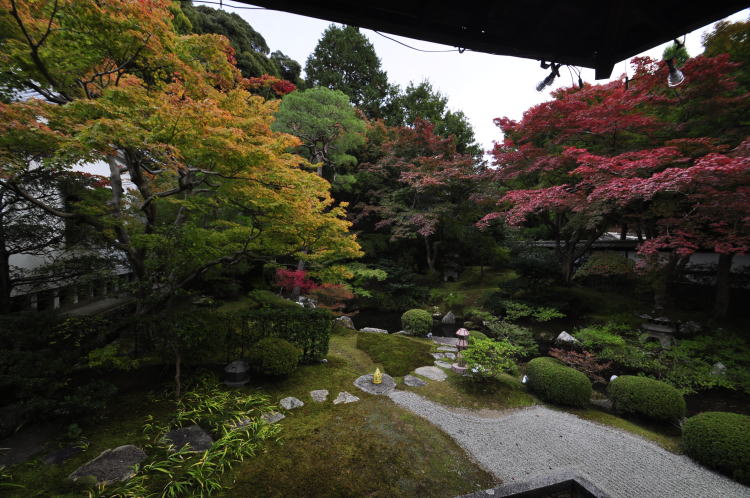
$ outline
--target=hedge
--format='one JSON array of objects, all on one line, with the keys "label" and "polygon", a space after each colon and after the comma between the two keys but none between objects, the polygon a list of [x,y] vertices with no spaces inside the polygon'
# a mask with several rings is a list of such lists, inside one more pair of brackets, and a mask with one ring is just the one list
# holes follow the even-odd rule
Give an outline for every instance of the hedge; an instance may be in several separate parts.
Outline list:
[{"label": "hedge", "polygon": [[615,410],[624,413],[634,413],[658,420],[669,421],[677,420],[683,417],[685,412],[685,401],[679,390],[666,383],[645,377],[631,376],[620,376],[608,385],[607,392]]},{"label": "hedge", "polygon": [[560,404],[581,407],[589,403],[592,392],[592,385],[586,375],[572,368],[568,367],[551,357],[539,357],[528,362],[527,367],[528,387],[543,399],[550,402]]},{"label": "hedge", "polygon": [[252,344],[266,337],[275,337],[283,339],[295,345],[302,351],[301,362],[306,363],[316,362],[325,358],[328,352],[330,335],[333,327],[332,316],[329,311],[322,309],[310,309],[299,307],[289,308],[259,309],[242,311],[226,317],[234,323],[228,333],[232,336],[229,342],[235,345],[238,341],[244,350],[250,350]]},{"label": "hedge", "polygon": [[735,413],[723,412],[704,412],[688,419],[683,425],[682,444],[687,455],[704,465],[718,470],[727,474],[743,484],[750,485],[750,416]]},{"label": "hedge", "polygon": [[433,320],[429,312],[421,309],[412,309],[402,313],[401,320],[404,330],[414,335],[425,336],[432,330]]}]

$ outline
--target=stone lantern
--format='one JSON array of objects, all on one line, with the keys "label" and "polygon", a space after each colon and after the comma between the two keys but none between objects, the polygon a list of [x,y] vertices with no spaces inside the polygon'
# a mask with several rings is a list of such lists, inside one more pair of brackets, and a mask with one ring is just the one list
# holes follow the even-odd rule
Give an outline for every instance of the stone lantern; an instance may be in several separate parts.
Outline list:
[{"label": "stone lantern", "polygon": [[460,328],[456,333],[457,338],[458,336],[457,348],[459,352],[465,350],[468,346],[468,341],[469,331],[465,328]]},{"label": "stone lantern", "polygon": [[225,375],[225,385],[232,387],[241,387],[249,382],[249,368],[246,362],[241,360],[237,360],[228,364],[224,369]]},{"label": "stone lantern", "polygon": [[468,341],[469,331],[465,328],[460,328],[456,333],[458,340],[456,346],[458,350],[457,358],[457,362],[452,364],[451,369],[455,372],[462,375],[465,374],[467,369],[464,363],[461,353],[464,350],[468,347]]}]

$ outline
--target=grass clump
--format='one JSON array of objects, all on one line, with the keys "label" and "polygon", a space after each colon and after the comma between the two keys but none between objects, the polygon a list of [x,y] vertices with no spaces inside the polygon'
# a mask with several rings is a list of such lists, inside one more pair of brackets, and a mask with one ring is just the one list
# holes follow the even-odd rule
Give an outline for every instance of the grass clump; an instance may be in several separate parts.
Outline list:
[{"label": "grass clump", "polygon": [[590,380],[582,373],[574,369],[567,367],[554,358],[546,357],[532,359],[527,365],[528,384],[530,389],[547,401],[564,405],[582,407],[588,404],[592,393],[592,386]]},{"label": "grass clump", "polygon": [[685,401],[679,390],[666,383],[645,377],[629,376],[620,376],[608,385],[607,392],[609,397],[612,401],[615,410],[625,413],[633,413],[657,420],[674,421],[683,417],[685,412]]},{"label": "grass clump", "polygon": [[750,485],[750,416],[735,413],[723,412],[704,412],[688,419],[683,426],[683,445],[686,453],[692,458],[704,465],[716,469],[729,475],[743,484]]},{"label": "grass clump", "polygon": [[356,343],[357,348],[367,353],[374,362],[382,365],[385,372],[392,376],[402,376],[421,366],[433,365],[434,359],[429,353],[433,349],[429,343],[400,335],[394,335],[371,333],[358,333]]}]

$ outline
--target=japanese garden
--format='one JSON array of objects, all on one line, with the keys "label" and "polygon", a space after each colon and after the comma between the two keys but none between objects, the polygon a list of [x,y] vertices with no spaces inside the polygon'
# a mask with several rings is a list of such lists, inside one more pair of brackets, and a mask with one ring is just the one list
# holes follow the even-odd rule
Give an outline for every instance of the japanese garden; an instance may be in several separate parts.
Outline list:
[{"label": "japanese garden", "polygon": [[[601,83],[572,79],[513,120],[494,99],[496,138],[490,151],[479,143],[467,114],[452,108],[438,81],[392,82],[370,40],[357,27],[331,23],[303,62],[274,49],[243,17],[206,2],[159,0],[0,0],[0,495],[14,497],[497,496],[750,497],[750,21],[720,21],[702,37],[702,53],[689,53],[677,39],[660,58],[633,57],[627,74]],[[549,83],[560,67],[552,63]]]}]

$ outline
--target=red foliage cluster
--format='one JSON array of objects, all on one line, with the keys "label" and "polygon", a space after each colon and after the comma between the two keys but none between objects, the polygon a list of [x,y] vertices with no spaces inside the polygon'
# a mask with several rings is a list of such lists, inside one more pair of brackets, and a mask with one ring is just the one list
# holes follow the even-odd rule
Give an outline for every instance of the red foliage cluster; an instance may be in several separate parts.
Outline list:
[{"label": "red foliage cluster", "polygon": [[318,287],[318,284],[308,278],[308,273],[303,270],[289,270],[280,268],[276,270],[275,283],[277,286],[289,292],[293,291],[295,288],[299,288],[301,292],[308,292]]},{"label": "red foliage cluster", "polygon": [[593,382],[606,383],[606,379],[599,374],[613,367],[611,362],[601,362],[593,353],[586,351],[580,352],[553,348],[548,351],[549,355],[558,359],[568,366],[573,368],[587,375]]},{"label": "red foliage cluster", "polygon": [[340,311],[346,306],[345,302],[354,298],[353,294],[345,285],[327,283],[323,283],[310,291],[310,294],[316,298],[319,307],[326,308],[335,311]]},{"label": "red foliage cluster", "polygon": [[246,78],[244,81],[246,88],[253,93],[260,94],[267,97],[266,93],[270,89],[277,97],[281,97],[296,90],[297,86],[287,80],[281,79],[268,74],[265,74],[260,77],[256,77]]}]

